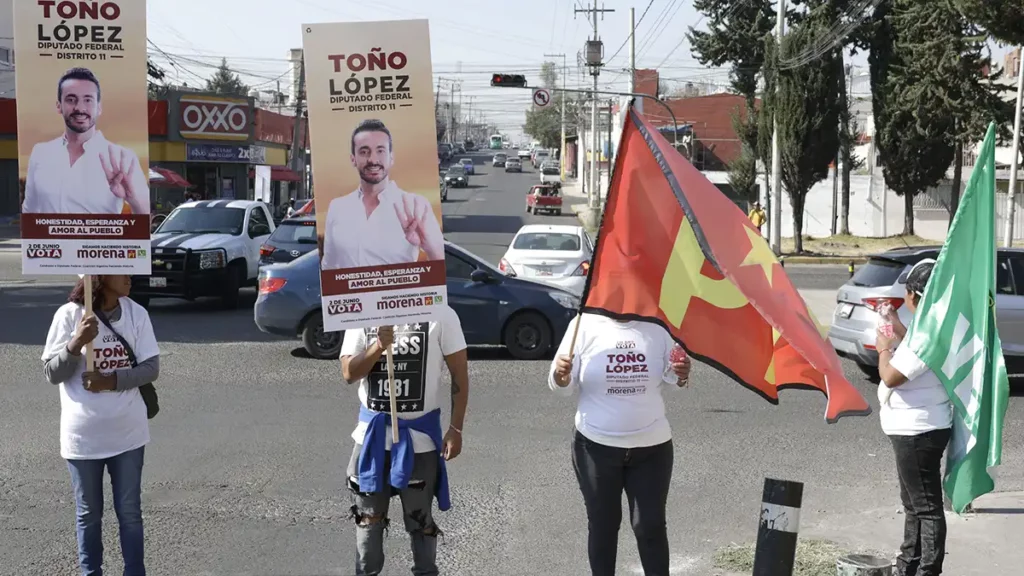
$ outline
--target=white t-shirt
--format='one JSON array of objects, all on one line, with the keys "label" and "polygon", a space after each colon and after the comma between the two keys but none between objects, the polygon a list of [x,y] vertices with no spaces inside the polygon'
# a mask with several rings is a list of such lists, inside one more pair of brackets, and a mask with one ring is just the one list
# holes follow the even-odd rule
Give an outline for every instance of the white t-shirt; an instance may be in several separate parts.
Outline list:
[{"label": "white t-shirt", "polygon": [[932,370],[928,368],[908,346],[901,343],[890,360],[890,366],[905,376],[907,380],[903,385],[891,389],[883,383],[879,383],[878,394],[880,405],[880,421],[884,434],[896,436],[912,436],[935,430],[950,428],[952,424],[952,406],[945,388]]},{"label": "white t-shirt", "polygon": [[[101,132],[96,131],[92,137],[84,143],[84,154],[72,166],[65,136],[34,145],[29,159],[23,213],[106,214],[121,214],[125,201],[114,195],[107,180],[100,158],[101,154],[109,160],[111,143],[104,138]],[[135,165],[131,175],[134,194],[149,199],[148,176],[143,171],[136,155],[129,150],[130,159]],[[124,148],[115,145],[115,152],[119,155]],[[141,204],[148,209],[148,199]]]},{"label": "white t-shirt", "polygon": [[[467,348],[459,317],[450,307],[444,306],[436,321],[395,326],[395,337],[393,347],[394,371],[398,417],[404,419],[414,419],[440,407],[442,365],[445,357]],[[379,361],[365,378],[360,380],[358,393],[361,403],[372,411],[390,413],[386,356],[382,355]],[[340,356],[353,356],[366,350],[376,337],[376,328],[346,330]],[[438,449],[428,435],[415,431],[410,431],[415,453],[434,451]],[[351,436],[358,445],[363,443],[368,424],[360,421]],[[386,445],[389,450],[392,444],[392,435],[388,432]]]},{"label": "white t-shirt", "polygon": [[[82,380],[85,364],[83,347],[79,367],[69,380],[60,384],[61,411],[60,430],[61,456],[66,459],[105,459],[146,445],[150,440],[147,412],[144,401],[138,388],[125,391],[91,392],[84,388]],[[131,346],[139,364],[160,354],[149,315],[146,310],[128,298],[120,298],[121,317],[111,325]],[[84,314],[84,307],[73,303],[67,303],[56,312],[51,325],[42,359],[45,361],[57,355],[71,340],[79,321]],[[127,354],[112,333],[100,321],[98,334],[94,342],[94,370],[103,373],[132,369]]]},{"label": "white t-shirt", "polygon": [[[599,315],[584,313],[577,338],[570,385],[559,387],[554,380],[554,362],[549,373],[549,387],[558,394],[567,395],[579,388],[580,394],[575,420],[576,429],[589,439],[603,445],[625,448],[636,448],[661,444],[671,439],[671,429],[666,417],[661,391],[661,384],[677,385],[678,379],[671,370],[670,356],[674,343],[667,330],[655,324],[637,321],[621,322]],[[556,354],[568,356],[576,320],[570,323]]]},{"label": "white t-shirt", "polygon": [[[394,206],[411,193],[401,190],[393,181],[379,195],[379,204],[368,217],[362,200],[363,194],[360,189],[330,201],[325,224],[324,250],[321,265],[324,270],[409,263],[418,261],[420,248],[407,240]],[[441,230],[432,208],[427,219],[430,229],[426,232],[440,238]]]}]

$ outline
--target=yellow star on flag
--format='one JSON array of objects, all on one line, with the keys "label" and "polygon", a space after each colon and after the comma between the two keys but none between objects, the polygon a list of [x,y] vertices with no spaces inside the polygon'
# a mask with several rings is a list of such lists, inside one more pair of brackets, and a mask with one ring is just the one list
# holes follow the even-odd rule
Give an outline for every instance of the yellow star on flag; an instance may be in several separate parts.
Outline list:
[{"label": "yellow star on flag", "polygon": [[761,266],[764,272],[770,287],[773,281],[773,273],[774,267],[778,262],[774,253],[758,231],[750,227],[744,226],[744,229],[751,242],[751,249],[739,266]]},{"label": "yellow star on flag", "polygon": [[[772,356],[764,377],[767,382],[774,385],[776,384],[776,379],[774,361],[774,348],[773,351]],[[773,347],[776,345],[780,337],[780,332],[773,327],[772,329]]]}]

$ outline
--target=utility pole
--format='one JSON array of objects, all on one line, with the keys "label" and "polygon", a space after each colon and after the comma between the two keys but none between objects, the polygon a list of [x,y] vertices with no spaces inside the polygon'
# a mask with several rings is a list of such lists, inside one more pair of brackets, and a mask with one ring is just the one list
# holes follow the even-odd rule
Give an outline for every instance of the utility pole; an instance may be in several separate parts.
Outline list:
[{"label": "utility pole", "polygon": [[282,114],[282,105],[283,101],[280,84],[280,79],[276,83],[277,90],[275,98],[277,105],[277,110],[278,114]]},{"label": "utility pole", "polygon": [[614,9],[597,8],[597,0],[593,0],[590,8],[584,9],[574,8],[574,18],[576,13],[586,13],[592,17],[593,38],[587,41],[585,52],[587,65],[593,78],[593,93],[591,99],[591,138],[590,179],[591,183],[588,206],[592,220],[596,224],[600,200],[598,162],[598,108],[599,104],[597,94],[599,89],[598,83],[603,57],[603,44],[600,40],[598,30],[598,16],[607,13],[614,12]]},{"label": "utility pole", "polygon": [[298,92],[295,96],[295,104],[291,156],[291,169],[299,175],[299,179],[296,184],[295,199],[304,199],[305,186],[307,175],[305,153],[305,134],[302,129],[303,119],[302,109],[305,96],[304,58],[299,63]]},{"label": "utility pole", "polygon": [[456,125],[454,117],[455,112],[454,105],[455,84],[453,81],[450,86],[450,95],[448,105],[448,114],[449,128],[447,132],[447,136],[449,144],[454,144],[455,139],[453,133],[456,129]]},{"label": "utility pole", "polygon": [[[560,170],[561,181],[565,181],[566,166],[564,161],[566,148],[566,102],[565,104],[566,93],[564,92],[560,95],[561,101],[561,119],[560,152],[559,156]],[[563,52],[563,54],[544,54],[544,56],[553,58],[557,57],[561,57],[563,61],[562,74],[561,72],[562,85],[563,91],[566,87],[567,71],[566,56]]]},{"label": "utility pole", "polygon": [[[461,87],[461,83],[459,83],[458,88],[459,97],[458,114],[461,116],[463,112],[462,104],[462,100],[463,94]],[[458,124],[460,125],[462,124],[461,119],[457,117],[458,119]],[[457,129],[462,127],[463,135],[465,131],[462,126],[457,126]],[[460,140],[456,137],[456,144]]]},{"label": "utility pole", "polygon": [[1009,185],[1007,198],[1008,204],[1006,228],[1004,239],[1004,246],[1008,247],[1012,246],[1015,211],[1015,196],[1018,179],[1018,166],[1020,151],[1022,112],[1022,100],[1024,100],[1024,46],[1020,46],[1018,59],[1019,63],[1017,93],[1015,108],[1015,115]]},{"label": "utility pole", "polygon": [[[772,176],[772,185],[771,194],[775,196],[770,219],[771,246],[776,255],[781,255],[781,218],[782,196],[781,161],[777,114],[774,114],[773,121],[772,152],[771,164]],[[781,47],[785,32],[786,0],[778,0],[777,11],[776,36],[778,47],[776,54],[778,59],[781,52]],[[778,92],[778,80],[774,89]]]},{"label": "utility pole", "polygon": [[635,93],[635,79],[636,65],[635,58],[636,54],[635,49],[635,8],[629,8],[629,25],[628,48],[629,69],[628,92]]}]

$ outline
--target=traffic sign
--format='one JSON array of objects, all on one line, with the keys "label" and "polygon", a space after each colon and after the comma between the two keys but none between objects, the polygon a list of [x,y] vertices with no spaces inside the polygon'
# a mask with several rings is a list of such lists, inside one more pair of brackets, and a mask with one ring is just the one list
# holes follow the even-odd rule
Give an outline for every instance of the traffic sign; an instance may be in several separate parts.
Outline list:
[{"label": "traffic sign", "polygon": [[533,93],[533,103],[536,108],[543,108],[549,105],[551,100],[551,96],[550,92],[546,89],[536,89]]}]

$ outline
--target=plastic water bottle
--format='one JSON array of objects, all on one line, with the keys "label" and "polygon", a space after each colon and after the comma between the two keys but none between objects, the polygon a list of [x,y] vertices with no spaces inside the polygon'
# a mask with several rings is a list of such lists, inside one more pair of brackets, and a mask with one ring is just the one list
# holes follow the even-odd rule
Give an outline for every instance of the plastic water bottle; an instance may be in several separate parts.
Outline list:
[{"label": "plastic water bottle", "polygon": [[680,344],[676,343],[673,348],[670,354],[670,362],[674,364],[677,363],[681,363],[685,361],[687,357],[687,354],[685,350]]},{"label": "plastic water bottle", "polygon": [[888,338],[894,338],[894,330],[892,322],[887,317],[892,313],[893,307],[889,302],[883,301],[876,309],[877,314],[876,325],[878,332]]}]

